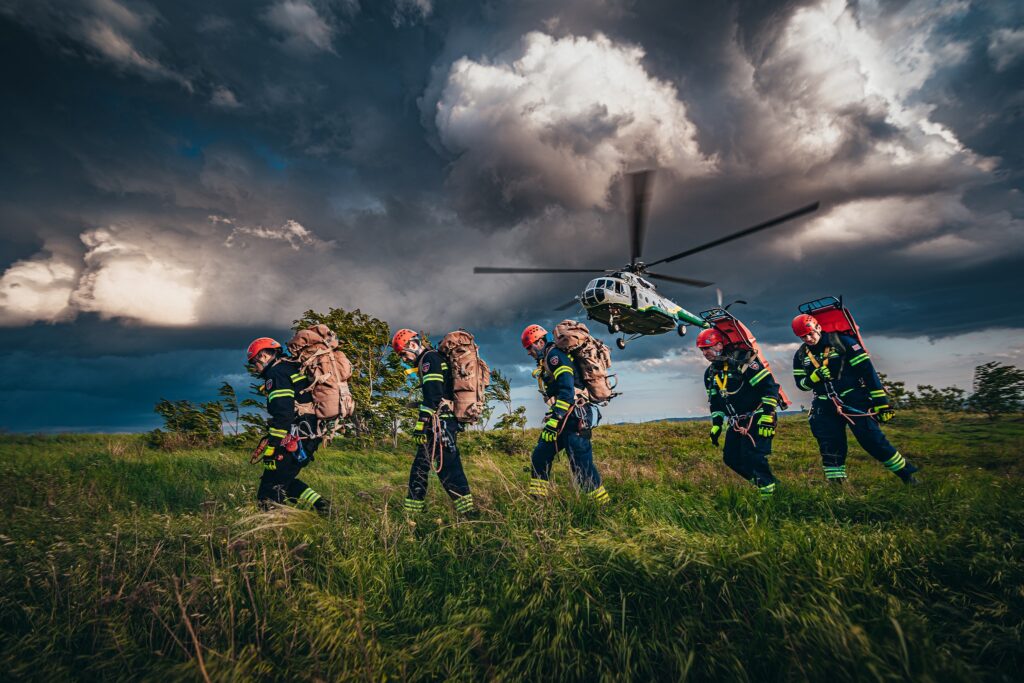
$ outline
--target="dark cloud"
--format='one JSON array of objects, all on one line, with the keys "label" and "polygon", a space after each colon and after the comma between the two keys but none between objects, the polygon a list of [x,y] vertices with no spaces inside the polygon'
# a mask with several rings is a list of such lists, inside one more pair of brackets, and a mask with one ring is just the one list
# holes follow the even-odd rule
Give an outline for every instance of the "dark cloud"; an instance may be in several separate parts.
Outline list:
[{"label": "dark cloud", "polygon": [[[729,297],[751,301],[743,311],[767,341],[788,343],[787,323],[799,302],[825,294],[845,294],[866,329],[890,336],[948,336],[974,330],[1024,327],[1021,305],[1009,293],[1021,287],[1022,195],[1020,4],[923,1],[844,4],[835,0],[634,3],[622,1],[452,3],[301,0],[208,3],[101,0],[73,3],[37,0],[0,6],[0,59],[10,66],[0,76],[5,105],[0,111],[0,336],[11,349],[29,345],[84,367],[60,388],[79,422],[52,420],[51,425],[143,426],[155,390],[94,389],[98,374],[112,368],[181,397],[201,397],[216,364],[266,330],[282,334],[305,307],[360,306],[394,323],[442,331],[462,324],[478,332],[492,361],[528,383],[517,335],[527,321],[558,322],[552,309],[585,284],[577,276],[473,276],[472,265],[617,266],[628,259],[620,180],[623,169],[659,165],[645,257],[652,260],[819,199],[823,209],[812,218],[663,267],[663,271],[714,280]],[[693,343],[668,336],[635,343],[617,358],[641,361]],[[665,291],[693,312],[713,305],[715,292],[666,285]],[[156,378],[174,354],[201,367],[180,387]],[[48,418],[35,412],[7,427],[40,429]]]}]

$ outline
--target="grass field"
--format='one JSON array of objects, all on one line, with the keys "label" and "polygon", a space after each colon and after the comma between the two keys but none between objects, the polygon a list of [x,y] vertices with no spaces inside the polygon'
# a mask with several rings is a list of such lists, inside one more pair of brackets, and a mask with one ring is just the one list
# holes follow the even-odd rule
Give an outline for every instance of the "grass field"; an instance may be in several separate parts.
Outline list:
[{"label": "grass field", "polygon": [[765,502],[725,466],[706,438],[707,423],[628,425],[598,429],[594,452],[614,501],[601,511],[573,492],[562,457],[555,463],[556,496],[539,506],[526,496],[528,454],[506,455],[488,433],[464,437],[465,467],[482,513],[476,522],[459,522],[433,478],[426,513],[410,521],[401,509],[411,450],[356,450],[339,442],[302,476],[333,501],[336,513],[330,520],[287,508],[260,515],[252,503],[259,471],[237,450],[166,452],[145,449],[141,436],[4,437],[0,450],[8,481],[0,505],[0,678],[18,680],[532,680],[853,680],[1018,681],[1024,676],[1024,420],[905,412],[887,430],[901,451],[923,467],[920,487],[908,488],[854,446],[848,465],[852,483],[842,492],[827,487],[804,419],[784,419],[771,464],[783,484],[774,500]]}]

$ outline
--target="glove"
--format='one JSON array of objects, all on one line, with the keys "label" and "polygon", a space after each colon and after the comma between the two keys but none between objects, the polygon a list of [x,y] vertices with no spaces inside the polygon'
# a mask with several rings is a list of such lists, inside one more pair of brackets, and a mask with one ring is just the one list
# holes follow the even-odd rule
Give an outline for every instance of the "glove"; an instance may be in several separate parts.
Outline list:
[{"label": "glove", "polygon": [[713,425],[710,431],[710,439],[711,443],[715,446],[719,446],[719,437],[722,430],[721,425]]},{"label": "glove", "polygon": [[759,436],[767,438],[773,437],[775,435],[777,423],[777,418],[774,412],[766,412],[761,415],[757,422]]},{"label": "glove", "polygon": [[712,427],[709,434],[711,442],[714,446],[718,446],[720,435],[722,431],[723,419],[719,416],[715,416],[712,420]]},{"label": "glove", "polygon": [[823,365],[816,369],[810,374],[809,378],[812,383],[819,383],[831,379],[831,372],[827,366]]},{"label": "glove", "polygon": [[418,420],[412,433],[413,438],[416,443],[420,445],[426,445],[428,440],[427,434],[425,430],[425,424],[422,420]]},{"label": "glove", "polygon": [[559,421],[555,418],[553,414],[549,414],[541,433],[541,440],[548,442],[553,442],[557,439],[558,433]]},{"label": "glove", "polygon": [[877,414],[876,416],[880,422],[889,422],[895,415],[895,411],[888,403],[887,397],[877,400],[880,401],[873,404],[873,409]]}]

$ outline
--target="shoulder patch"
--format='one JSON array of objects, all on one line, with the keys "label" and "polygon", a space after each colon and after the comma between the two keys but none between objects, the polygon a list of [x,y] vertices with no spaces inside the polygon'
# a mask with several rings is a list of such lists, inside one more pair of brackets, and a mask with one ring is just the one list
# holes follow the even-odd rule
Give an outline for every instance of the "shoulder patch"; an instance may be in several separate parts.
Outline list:
[{"label": "shoulder patch", "polygon": [[858,351],[862,350],[862,348],[859,344],[855,343],[850,347],[854,350]]},{"label": "shoulder patch", "polygon": [[268,391],[272,389],[273,385],[273,380],[271,379],[267,379],[264,385],[264,389]]},{"label": "shoulder patch", "polygon": [[425,373],[429,372],[430,368],[430,363],[425,361],[422,365],[422,372]]},{"label": "shoulder patch", "polygon": [[556,366],[560,363],[558,355],[554,354],[552,354],[549,358],[549,364],[552,366]]},{"label": "shoulder patch", "polygon": [[760,363],[756,360],[752,360],[749,364],[749,367],[754,370],[759,370],[761,367]]}]

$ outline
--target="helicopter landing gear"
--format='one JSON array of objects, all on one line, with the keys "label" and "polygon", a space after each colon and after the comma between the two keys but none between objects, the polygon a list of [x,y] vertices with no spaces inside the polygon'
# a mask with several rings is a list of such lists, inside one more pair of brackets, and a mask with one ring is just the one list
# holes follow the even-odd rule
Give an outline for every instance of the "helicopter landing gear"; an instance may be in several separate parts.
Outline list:
[{"label": "helicopter landing gear", "polygon": [[677,325],[677,333],[680,337],[684,337],[687,334],[686,325],[681,323]]},{"label": "helicopter landing gear", "polygon": [[621,331],[621,327],[616,323],[610,322],[607,327],[610,334],[616,334]]},{"label": "helicopter landing gear", "polygon": [[616,345],[620,350],[624,350],[627,343],[645,335],[641,334],[633,334],[627,338],[623,337],[616,339]]}]

